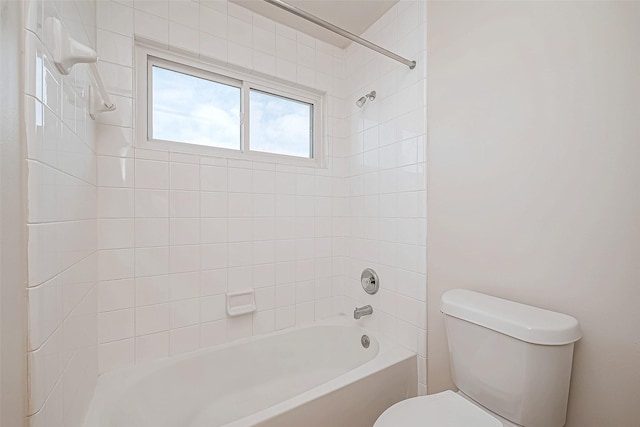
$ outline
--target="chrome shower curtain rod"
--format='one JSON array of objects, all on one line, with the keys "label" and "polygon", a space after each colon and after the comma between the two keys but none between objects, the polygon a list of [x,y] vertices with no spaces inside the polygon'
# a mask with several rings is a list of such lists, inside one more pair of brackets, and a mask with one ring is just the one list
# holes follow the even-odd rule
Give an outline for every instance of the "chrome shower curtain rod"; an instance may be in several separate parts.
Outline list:
[{"label": "chrome shower curtain rod", "polygon": [[281,0],[263,0],[266,2],[311,22],[359,44],[373,50],[399,62],[407,66],[411,69],[415,69],[416,62],[405,58],[375,44],[352,33],[313,15],[303,10],[289,4]]}]

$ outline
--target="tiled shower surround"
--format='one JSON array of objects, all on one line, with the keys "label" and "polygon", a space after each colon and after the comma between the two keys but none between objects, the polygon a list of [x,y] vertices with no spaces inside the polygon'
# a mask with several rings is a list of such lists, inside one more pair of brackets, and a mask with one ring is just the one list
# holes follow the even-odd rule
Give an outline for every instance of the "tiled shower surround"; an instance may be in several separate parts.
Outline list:
[{"label": "tiled shower surround", "polygon": [[[345,208],[347,164],[345,158],[347,144],[345,100],[334,94],[346,95],[344,52],[227,2],[135,2],[133,8],[112,1],[98,4],[98,42],[107,75],[123,76],[107,83],[119,108],[115,113],[103,115],[98,135],[98,199],[100,372],[329,317],[341,309],[344,279],[334,254],[337,236],[342,236],[344,228],[333,212]],[[187,54],[229,63],[327,92],[326,134],[329,142],[327,168],[305,167],[132,148],[135,124],[132,114],[133,34]],[[231,318],[226,315],[226,293],[254,288],[257,307],[255,314]]]},{"label": "tiled shower surround", "polygon": [[95,126],[89,118],[85,90],[88,76],[86,67],[76,67],[70,75],[62,77],[53,64],[51,55],[45,45],[44,24],[46,17],[57,17],[63,22],[74,38],[87,45],[95,47],[95,3],[82,1],[32,2],[25,4],[24,107],[27,140],[25,166],[27,181],[28,282],[27,286],[29,332],[28,341],[29,398],[27,411],[29,425],[35,427],[80,426],[98,377],[97,270],[97,207]]},{"label": "tiled shower surround", "polygon": [[[356,45],[342,50],[225,1],[99,1],[95,4],[97,20],[96,43],[101,71],[118,110],[100,115],[94,136],[89,131],[93,123],[82,109],[73,117],[85,124],[86,166],[75,191],[57,199],[63,229],[74,218],[85,230],[77,267],[90,265],[81,272],[94,274],[84,287],[76,287],[78,313],[86,316],[87,359],[83,383],[74,388],[90,397],[98,373],[346,313],[350,317],[355,305],[373,304],[374,313],[360,322],[393,338],[419,354],[420,391],[425,392],[426,320],[425,63],[425,11],[422,1],[401,1],[367,31],[364,37],[419,62],[415,71]],[[325,92],[326,168],[316,168],[135,148],[134,51],[136,39],[207,61],[232,64],[265,76],[273,76]],[[253,314],[231,318],[226,315],[225,292],[254,288],[258,310]],[[52,399],[49,386],[43,396],[49,395],[46,412],[41,412],[42,426],[77,426],[86,407],[86,400],[69,409],[69,422],[50,424],[68,397]],[[381,291],[375,296],[365,295],[358,280],[364,267],[376,268],[381,280]],[[376,89],[378,97],[359,110],[354,101]],[[84,165],[66,152],[55,157],[60,165]],[[30,173],[30,196],[39,192],[36,182],[50,182]],[[31,391],[33,401],[44,390],[38,386]],[[60,238],[48,244],[61,245],[74,240]],[[44,0],[44,12],[55,3]],[[75,101],[83,106],[80,90]]]},{"label": "tiled shower surround", "polygon": [[[349,146],[348,159],[349,216],[346,220],[346,244],[339,255],[345,259],[347,309],[373,302],[374,315],[362,320],[370,327],[377,329],[418,354],[419,393],[426,394],[426,176],[426,1],[408,1],[398,3],[364,33],[363,37],[417,62],[416,68],[412,70],[361,46],[353,44],[345,52],[348,95],[347,99]],[[381,290],[373,297],[364,293],[360,285],[360,274],[365,267],[374,267],[380,276]],[[373,90],[377,92],[376,99],[368,102],[359,110],[354,101]]]}]

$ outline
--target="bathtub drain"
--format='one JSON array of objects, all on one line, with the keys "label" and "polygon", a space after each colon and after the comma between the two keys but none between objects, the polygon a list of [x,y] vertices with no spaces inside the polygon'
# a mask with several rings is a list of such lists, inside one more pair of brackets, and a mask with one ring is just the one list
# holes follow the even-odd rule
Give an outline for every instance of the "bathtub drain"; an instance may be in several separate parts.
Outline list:
[{"label": "bathtub drain", "polygon": [[370,344],[370,339],[367,335],[363,335],[361,338],[361,343],[364,348],[368,348]]}]

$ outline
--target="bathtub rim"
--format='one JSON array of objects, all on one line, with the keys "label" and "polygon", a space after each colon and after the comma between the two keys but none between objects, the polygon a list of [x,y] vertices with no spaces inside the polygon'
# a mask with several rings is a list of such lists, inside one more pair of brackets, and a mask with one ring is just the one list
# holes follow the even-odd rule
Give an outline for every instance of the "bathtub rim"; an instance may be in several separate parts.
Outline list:
[{"label": "bathtub rim", "polygon": [[321,397],[374,373],[415,356],[417,354],[401,346],[378,331],[372,331],[345,315],[339,315],[315,322],[296,326],[200,349],[185,353],[139,364],[120,368],[100,375],[86,415],[82,427],[102,427],[100,423],[103,411],[111,406],[119,397],[120,392],[133,386],[141,380],[166,367],[209,353],[272,337],[321,326],[338,326],[357,329],[374,338],[378,345],[378,353],[371,359],[341,375],[276,404],[224,425],[224,427],[235,427],[248,426],[274,417],[282,413],[300,406],[315,398]]}]

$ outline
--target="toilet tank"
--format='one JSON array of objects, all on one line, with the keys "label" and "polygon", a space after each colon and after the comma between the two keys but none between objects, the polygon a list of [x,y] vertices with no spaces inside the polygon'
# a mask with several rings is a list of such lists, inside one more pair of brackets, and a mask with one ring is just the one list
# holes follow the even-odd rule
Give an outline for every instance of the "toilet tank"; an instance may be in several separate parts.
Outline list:
[{"label": "toilet tank", "polygon": [[527,427],[560,427],[565,424],[574,342],[580,339],[581,333],[577,320],[570,316],[462,289],[455,289],[442,294],[441,309],[445,317],[452,377],[455,384],[462,393],[491,411],[516,424]]}]

